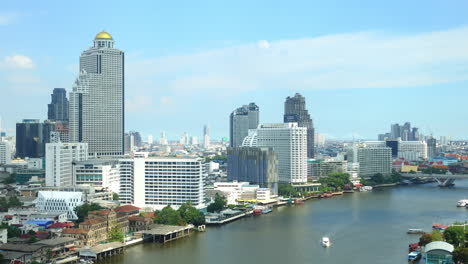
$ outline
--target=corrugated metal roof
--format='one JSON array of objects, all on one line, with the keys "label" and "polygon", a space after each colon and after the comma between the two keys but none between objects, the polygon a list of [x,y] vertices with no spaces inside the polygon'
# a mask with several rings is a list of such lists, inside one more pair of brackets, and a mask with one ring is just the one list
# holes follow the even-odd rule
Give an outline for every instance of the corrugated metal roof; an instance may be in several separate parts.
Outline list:
[{"label": "corrugated metal roof", "polygon": [[425,246],[425,252],[428,253],[433,250],[443,250],[452,253],[454,249],[454,246],[446,242],[440,241],[436,241],[430,243]]}]

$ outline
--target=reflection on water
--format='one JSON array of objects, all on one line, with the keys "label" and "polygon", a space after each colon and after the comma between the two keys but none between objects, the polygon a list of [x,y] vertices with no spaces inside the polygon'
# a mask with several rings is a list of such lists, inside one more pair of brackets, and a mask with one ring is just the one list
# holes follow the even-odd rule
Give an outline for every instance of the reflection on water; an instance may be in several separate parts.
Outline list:
[{"label": "reflection on water", "polygon": [[[407,245],[418,241],[418,236],[405,234],[409,228],[419,228],[429,231],[433,223],[449,224],[455,221],[467,221],[467,209],[456,207],[456,201],[468,197],[468,181],[457,181],[455,188],[440,188],[433,184],[399,187],[373,191],[368,193],[356,193],[330,199],[307,201],[305,205],[287,206],[275,209],[271,214],[255,217],[248,217],[224,226],[210,228],[204,233],[197,233],[188,238],[166,244],[149,244],[137,245],[126,250],[124,255],[116,256],[103,262],[117,264],[154,263],[287,263],[357,263],[361,264],[374,263],[406,263]],[[333,245],[329,248],[323,248],[320,243],[322,236],[329,236]]]}]

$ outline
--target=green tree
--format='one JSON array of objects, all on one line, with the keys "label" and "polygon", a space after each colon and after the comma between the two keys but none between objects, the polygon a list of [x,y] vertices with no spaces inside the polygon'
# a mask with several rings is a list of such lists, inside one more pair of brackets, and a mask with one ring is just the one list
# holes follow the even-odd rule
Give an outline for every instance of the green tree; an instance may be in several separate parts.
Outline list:
[{"label": "green tree", "polygon": [[19,197],[13,196],[9,198],[8,203],[8,207],[16,207],[21,206],[24,204],[17,198]]},{"label": "green tree", "polygon": [[9,206],[8,207],[8,202],[6,198],[4,197],[0,197],[0,208],[4,210],[2,211],[7,211],[7,210]]},{"label": "green tree", "polygon": [[119,200],[119,195],[117,193],[113,193],[113,200],[115,201]]},{"label": "green tree", "polygon": [[292,185],[288,184],[279,184],[278,187],[278,193],[280,196],[289,197],[298,197],[299,195],[299,194],[295,188]]},{"label": "green tree", "polygon": [[385,182],[385,178],[382,173],[378,173],[371,176],[371,180],[377,184],[383,184]]},{"label": "green tree", "polygon": [[124,235],[122,231],[117,227],[113,227],[109,232],[109,239],[107,239],[111,242],[124,242]]},{"label": "green tree", "polygon": [[319,181],[322,185],[324,187],[329,187],[333,189],[334,190],[339,190],[343,189],[344,185],[351,184],[350,179],[350,175],[347,173],[332,173],[327,176],[328,177],[323,177],[319,179]]},{"label": "green tree", "polygon": [[216,192],[214,202],[209,205],[208,204],[207,211],[210,212],[218,212],[222,210],[223,210],[226,205],[226,199],[225,197],[220,195],[217,193]]},{"label": "green tree", "polygon": [[35,236],[31,236],[28,241],[28,243],[32,244],[33,243],[37,242],[38,240]]},{"label": "green tree", "polygon": [[179,213],[175,210],[169,205],[165,207],[160,211],[156,211],[155,214],[157,217],[154,221],[159,224],[172,225],[183,225],[187,224],[183,220]]},{"label": "green tree", "polygon": [[21,236],[21,230],[14,226],[9,226],[6,224],[2,224],[1,226],[0,224],[0,229],[7,229],[8,237],[9,238],[17,237]]},{"label": "green tree", "polygon": [[14,173],[12,174],[11,174],[6,178],[3,180],[4,185],[5,184],[12,184],[16,182],[16,174]]},{"label": "green tree", "polygon": [[36,232],[32,230],[30,230],[26,233],[31,236],[35,236],[36,234]]},{"label": "green tree", "polygon": [[454,263],[459,264],[463,264],[468,263],[468,248],[458,248],[453,251],[453,259]]},{"label": "green tree", "polygon": [[424,246],[432,242],[433,241],[432,234],[430,233],[426,233],[422,234],[422,235],[419,240],[419,244],[420,246]]},{"label": "green tree", "polygon": [[89,204],[87,203],[80,206],[75,207],[75,211],[78,217],[78,223],[80,223],[84,221],[85,217],[87,217],[89,212],[103,209],[99,204],[93,203]]},{"label": "green tree", "polygon": [[205,218],[204,214],[192,206],[191,202],[187,202],[187,203],[182,204],[177,211],[181,217],[183,221],[187,223],[192,224],[196,226],[205,224]]},{"label": "green tree", "polygon": [[464,242],[465,234],[463,227],[459,226],[451,226],[447,228],[446,228],[443,234],[444,234],[445,241],[451,244],[455,247],[458,247]]},{"label": "green tree", "polygon": [[432,231],[432,241],[443,241],[443,238],[441,232],[438,230],[436,229]]}]

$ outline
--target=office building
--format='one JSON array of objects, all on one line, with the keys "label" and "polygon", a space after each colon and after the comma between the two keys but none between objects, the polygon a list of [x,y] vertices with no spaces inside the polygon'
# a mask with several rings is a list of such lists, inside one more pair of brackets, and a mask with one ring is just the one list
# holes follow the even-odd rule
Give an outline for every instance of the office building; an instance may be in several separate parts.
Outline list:
[{"label": "office building", "polygon": [[52,93],[51,96],[51,102],[48,106],[48,120],[55,121],[64,121],[68,122],[68,112],[69,104],[68,100],[66,96],[66,90],[63,88],[55,88]]},{"label": "office building", "polygon": [[127,154],[132,153],[135,149],[135,138],[133,134],[129,133],[125,133],[124,140],[124,153]]},{"label": "office building", "polygon": [[12,158],[12,154],[11,149],[10,142],[4,142],[0,141],[0,164],[6,164],[10,162]]},{"label": "office building", "polygon": [[208,148],[210,145],[210,129],[208,125],[205,125],[203,131],[204,139],[203,137],[204,143],[204,148]]},{"label": "office building", "polygon": [[87,143],[48,143],[46,146],[46,186],[56,187],[65,186],[70,186],[75,185],[73,176],[72,163],[75,162],[86,160],[88,159],[88,147]]},{"label": "office building", "polygon": [[349,156],[348,162],[359,163],[359,169],[360,177],[370,177],[374,175],[379,173],[385,175],[391,174],[392,164],[392,149],[386,146],[384,141],[382,145],[377,145],[377,143],[371,142],[366,142],[362,143],[354,144],[352,151]]},{"label": "office building", "polygon": [[16,123],[16,157],[23,158],[29,157],[32,158],[41,158],[45,156],[45,144],[50,142],[50,133],[55,131],[55,123],[46,122],[42,123],[37,119],[25,119],[20,123]]},{"label": "office building", "polygon": [[427,143],[423,141],[399,141],[398,152],[398,158],[403,158],[408,161],[412,161],[425,160],[428,158],[428,150]]},{"label": "office building", "polygon": [[117,160],[109,160],[96,159],[92,160],[87,160],[75,162],[73,164],[73,176],[74,176],[76,185],[81,185],[85,184],[94,186],[95,187],[101,187],[110,191],[114,193],[119,193],[120,187],[120,171],[119,166]]},{"label": "office building", "polygon": [[307,158],[313,158],[315,154],[314,148],[315,144],[314,139],[315,135],[315,131],[312,120],[308,111],[306,108],[306,104],[305,99],[300,93],[296,93],[294,97],[287,97],[285,102],[284,113],[284,122],[286,123],[297,122],[299,127],[303,127],[307,128]]},{"label": "office building", "polygon": [[154,209],[161,209],[168,205],[177,208],[184,203],[190,201],[197,208],[204,208],[203,167],[203,159],[188,157],[184,158],[174,157],[146,157],[143,155],[130,159],[119,159],[120,173],[120,186],[119,201],[123,204],[131,204],[140,207],[150,207]]},{"label": "office building", "polygon": [[273,150],[273,148],[246,147],[227,148],[227,177],[229,181],[248,182],[252,184],[258,184],[260,187],[269,188],[273,194],[277,194],[278,182],[278,155]]},{"label": "office building", "polygon": [[245,105],[233,111],[230,115],[230,147],[241,147],[243,140],[248,134],[248,130],[257,128],[259,121],[259,107],[254,103],[250,103],[249,105]]},{"label": "office building", "polygon": [[348,162],[346,161],[324,160],[317,160],[309,159],[307,165],[308,163],[308,177],[313,178],[327,177],[328,176],[332,173],[346,173],[348,169]]},{"label": "office building", "polygon": [[66,212],[67,214],[68,220],[78,220],[78,217],[75,211],[75,208],[83,204],[83,192],[53,191],[39,191],[37,200],[36,207],[39,211],[51,213],[59,213]]},{"label": "office building", "polygon": [[395,140],[399,139],[399,138],[403,141],[419,141],[420,139],[419,129],[415,127],[412,128],[410,122],[405,122],[405,124],[401,126],[397,123],[391,125],[391,129],[390,133],[383,134],[379,134],[378,136],[378,140],[381,141],[388,139]]},{"label": "office building", "polygon": [[70,138],[71,142],[79,142],[88,143],[90,154],[96,156],[111,156],[124,155],[124,52],[114,48],[114,41],[111,35],[106,32],[99,32],[94,39],[94,46],[83,52],[80,58],[80,73],[73,86],[73,90],[70,94],[69,120],[70,124]]},{"label": "office building", "polygon": [[437,140],[435,138],[431,137],[426,140],[427,146],[427,147],[428,158],[436,157],[437,155]]},{"label": "office building", "polygon": [[283,123],[281,124],[262,124],[255,130],[249,131],[249,135],[244,139],[243,146],[253,147],[272,148],[278,157],[278,167],[279,183],[306,183],[307,181],[307,127],[299,127],[297,123]]}]

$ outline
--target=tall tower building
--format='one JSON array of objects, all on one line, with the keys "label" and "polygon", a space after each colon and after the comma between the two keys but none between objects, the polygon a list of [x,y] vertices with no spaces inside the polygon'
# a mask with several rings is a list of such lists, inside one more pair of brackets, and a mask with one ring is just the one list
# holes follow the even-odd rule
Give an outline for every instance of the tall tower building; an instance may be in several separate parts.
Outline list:
[{"label": "tall tower building", "polygon": [[204,147],[207,148],[210,146],[210,129],[208,125],[205,125],[203,130],[204,134]]},{"label": "tall tower building", "polygon": [[66,90],[63,88],[54,88],[53,92],[51,95],[51,102],[48,106],[48,120],[55,121],[68,121],[68,112],[69,104],[68,100],[66,96]]},{"label": "tall tower building", "polygon": [[314,157],[314,143],[315,131],[312,120],[306,108],[306,104],[305,99],[300,93],[296,93],[294,97],[287,97],[285,102],[284,119],[285,123],[297,122],[299,127],[307,127],[307,157],[312,158]]},{"label": "tall tower building", "polygon": [[83,52],[80,58],[80,73],[74,84],[70,97],[69,117],[70,121],[70,138],[71,142],[79,142],[88,143],[89,149],[89,154],[97,156],[108,156],[123,155],[124,151],[124,52],[114,48],[114,41],[111,35],[106,32],[101,32],[96,35],[94,42],[94,46]]},{"label": "tall tower building", "polygon": [[254,103],[250,103],[249,105],[245,105],[233,111],[230,116],[230,147],[237,147],[241,146],[244,139],[248,134],[248,130],[257,128],[259,121],[259,107]]}]

